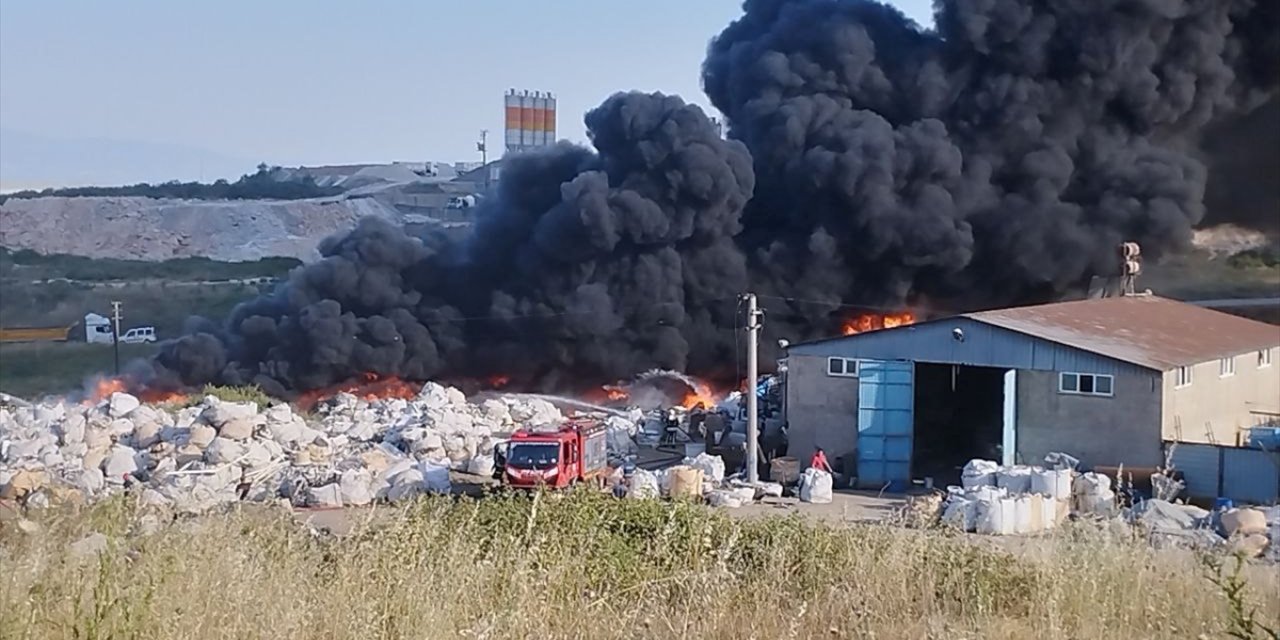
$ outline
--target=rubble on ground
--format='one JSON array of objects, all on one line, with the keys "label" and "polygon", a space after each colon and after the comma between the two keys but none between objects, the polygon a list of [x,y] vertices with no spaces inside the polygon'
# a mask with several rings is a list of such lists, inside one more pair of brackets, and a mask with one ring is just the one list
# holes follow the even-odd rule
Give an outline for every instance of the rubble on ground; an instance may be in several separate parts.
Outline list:
[{"label": "rubble on ground", "polygon": [[[284,497],[297,506],[334,507],[450,491],[450,471],[492,474],[494,443],[519,426],[554,426],[564,418],[556,407],[544,399],[500,396],[472,404],[459,390],[428,382],[415,398],[366,400],[344,393],[320,403],[312,414],[302,415],[285,403],[262,408],[251,402],[228,402],[209,395],[191,407],[147,406],[128,393],[115,393],[91,407],[57,399],[39,403],[0,402],[0,498],[36,505],[61,500],[93,500],[142,485],[147,502],[195,513],[223,503],[241,500],[270,501]],[[610,441],[630,443],[637,425],[624,419],[609,421]]]}]

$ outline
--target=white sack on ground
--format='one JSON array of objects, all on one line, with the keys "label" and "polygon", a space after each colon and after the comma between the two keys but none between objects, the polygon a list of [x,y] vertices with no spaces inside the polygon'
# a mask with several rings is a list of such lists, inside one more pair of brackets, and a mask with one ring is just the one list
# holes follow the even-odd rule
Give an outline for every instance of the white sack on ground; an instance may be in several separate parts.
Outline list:
[{"label": "white sack on ground", "polygon": [[658,476],[651,472],[644,469],[636,468],[628,481],[628,486],[627,497],[634,499],[655,499],[661,496],[661,492]]},{"label": "white sack on ground", "polygon": [[999,465],[993,461],[978,459],[973,459],[966,464],[962,471],[962,486],[966,489],[996,485],[996,474],[999,470]]},{"label": "white sack on ground", "polygon": [[833,483],[831,474],[818,469],[810,468],[801,473],[800,484],[800,499],[804,502],[819,504],[831,503],[833,499]]},{"label": "white sack on ground", "polygon": [[996,474],[997,486],[1005,489],[1011,495],[1017,495],[1029,492],[1031,488],[1031,483],[1032,471],[1029,467],[1021,466],[1016,466],[1000,469]]}]

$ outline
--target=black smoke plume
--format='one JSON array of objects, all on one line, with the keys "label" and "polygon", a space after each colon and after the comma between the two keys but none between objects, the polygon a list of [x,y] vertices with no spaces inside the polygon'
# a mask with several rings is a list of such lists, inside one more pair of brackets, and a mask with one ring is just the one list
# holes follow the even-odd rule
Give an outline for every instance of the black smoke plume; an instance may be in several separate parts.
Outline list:
[{"label": "black smoke plume", "polygon": [[[744,14],[712,42],[704,68],[705,90],[753,155],[758,189],[744,216],[743,245],[761,289],[782,295],[883,305],[926,302],[951,309],[1046,301],[1086,286],[1092,276],[1115,273],[1117,243],[1137,240],[1151,259],[1188,244],[1193,226],[1205,218],[1206,169],[1194,149],[1205,126],[1239,118],[1275,92],[1280,28],[1275,2],[1208,0],[961,0],[937,2],[936,31],[923,31],[892,8],[871,2],[747,0]],[[834,306],[798,305],[788,310],[797,330],[822,323]],[[1274,116],[1258,130],[1280,127]]]},{"label": "black smoke plume", "polygon": [[223,326],[199,320],[184,337],[164,346],[155,363],[157,385],[188,386],[209,381],[258,384],[275,395],[331,385],[362,374],[426,379],[440,375],[477,376],[498,372],[518,376],[525,385],[561,386],[560,375],[579,380],[612,381],[646,368],[695,369],[732,355],[732,340],[733,296],[748,284],[745,263],[732,238],[741,232],[740,216],[755,184],[749,154],[740,142],[724,140],[701,110],[669,95],[617,94],[585,116],[594,151],[563,143],[552,149],[515,156],[505,162],[496,198],[481,205],[474,233],[460,246],[438,237],[414,238],[382,219],[366,218],[351,233],[322,243],[320,261],[295,271],[273,294],[239,305]]},{"label": "black smoke plume", "polygon": [[[594,150],[567,145],[505,159],[498,194],[482,205],[473,234],[459,245],[437,237],[414,238],[382,221],[370,220],[322,247],[323,259],[296,272],[274,294],[241,305],[225,323],[197,322],[187,337],[166,345],[154,364],[161,383],[255,382],[278,394],[332,384],[364,372],[421,378],[505,373],[551,388],[613,380],[656,366],[717,375],[734,361],[735,295],[748,288],[764,293],[770,331],[793,340],[832,333],[847,306],[960,309],[1051,300],[1084,288],[1093,276],[1115,273],[1117,244],[1136,240],[1150,259],[1184,247],[1205,215],[1206,186],[1223,153],[1205,134],[1221,129],[1247,145],[1250,134],[1280,128],[1275,109],[1254,110],[1275,97],[1280,74],[1280,3],[1265,0],[941,0],[934,30],[922,29],[891,7],[863,0],[746,0],[743,15],[712,40],[703,69],[705,92],[727,119],[730,140],[721,139],[701,110],[662,94],[618,94],[585,116]],[[1247,218],[1276,205],[1249,201]]]}]

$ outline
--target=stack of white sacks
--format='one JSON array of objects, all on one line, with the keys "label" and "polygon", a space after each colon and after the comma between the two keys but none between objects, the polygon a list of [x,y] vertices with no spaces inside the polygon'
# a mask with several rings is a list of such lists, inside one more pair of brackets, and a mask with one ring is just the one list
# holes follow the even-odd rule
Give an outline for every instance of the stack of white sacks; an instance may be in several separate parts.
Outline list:
[{"label": "stack of white sacks", "polygon": [[1053,529],[1073,511],[1080,514],[1113,515],[1115,508],[1115,496],[1108,477],[1092,473],[1078,475],[1070,468],[1049,468],[1022,466],[1003,467],[992,461],[974,459],[967,464],[962,473],[962,486],[949,486],[942,516],[943,522],[966,531],[992,535],[1033,534]]},{"label": "stack of white sacks", "polygon": [[[144,502],[195,512],[242,498],[263,501],[286,498],[296,505],[321,506],[363,505],[378,499],[396,500],[422,493],[450,492],[450,470],[488,476],[492,471],[494,438],[522,426],[555,428],[565,418],[546,400],[518,396],[495,398],[472,404],[457,390],[428,382],[414,399],[363,400],[345,393],[321,404],[315,415],[302,416],[285,403],[262,409],[252,402],[227,402],[208,396],[195,406],[175,410],[142,404],[130,394],[118,393],[91,407],[56,399],[33,405],[10,399],[0,405],[0,496],[39,505],[54,496],[74,495],[90,501],[140,484]],[[610,421],[610,443],[629,443],[634,422]]]},{"label": "stack of white sacks", "polygon": [[[781,497],[783,488],[776,483],[762,482],[751,485],[740,479],[726,477],[725,465],[721,457],[703,452],[694,457],[686,457],[680,465],[654,471],[636,468],[627,482],[627,497],[634,499],[653,499],[671,497],[701,497],[714,507],[737,508],[750,503],[760,497]],[[696,488],[679,485],[678,476],[696,484]]]}]

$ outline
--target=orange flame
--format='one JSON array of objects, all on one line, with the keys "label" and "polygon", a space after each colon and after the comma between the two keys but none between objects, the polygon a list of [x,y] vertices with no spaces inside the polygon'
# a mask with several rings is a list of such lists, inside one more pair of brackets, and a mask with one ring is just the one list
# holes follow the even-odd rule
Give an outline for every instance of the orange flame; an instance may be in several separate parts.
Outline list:
[{"label": "orange flame", "polygon": [[629,395],[627,391],[621,388],[607,386],[603,388],[607,399],[613,401],[619,401],[628,399]]},{"label": "orange flame", "polygon": [[506,387],[510,381],[510,376],[500,374],[492,376],[487,380],[491,388],[496,389],[500,389]]},{"label": "orange flame", "polygon": [[86,401],[89,403],[96,403],[109,397],[114,393],[127,391],[127,384],[125,380],[121,378],[103,378],[95,382],[94,387]]},{"label": "orange flame", "polygon": [[147,389],[138,393],[137,396],[143,403],[158,404],[180,403],[187,400],[188,395],[184,393],[176,391],[168,391],[156,389]]},{"label": "orange flame", "polygon": [[183,392],[158,389],[134,389],[125,378],[101,378],[94,383],[93,388],[84,399],[83,404],[92,405],[108,398],[114,393],[121,392],[134,394],[142,403],[157,404],[171,403],[184,401],[188,396]]},{"label": "orange flame", "polygon": [[365,372],[358,380],[304,392],[295,401],[295,405],[302,410],[311,410],[320,402],[342,393],[348,393],[366,401],[396,398],[411,399],[417,396],[420,387],[393,376],[384,378],[375,373]]},{"label": "orange flame", "polygon": [[842,326],[842,334],[847,336],[870,331],[897,327],[916,323],[916,316],[911,312],[906,311],[898,313],[882,314],[862,314],[845,321]]},{"label": "orange flame", "polygon": [[716,402],[713,392],[706,383],[698,382],[695,388],[686,393],[681,402],[681,406],[691,409],[700,404],[705,408],[714,406]]}]

